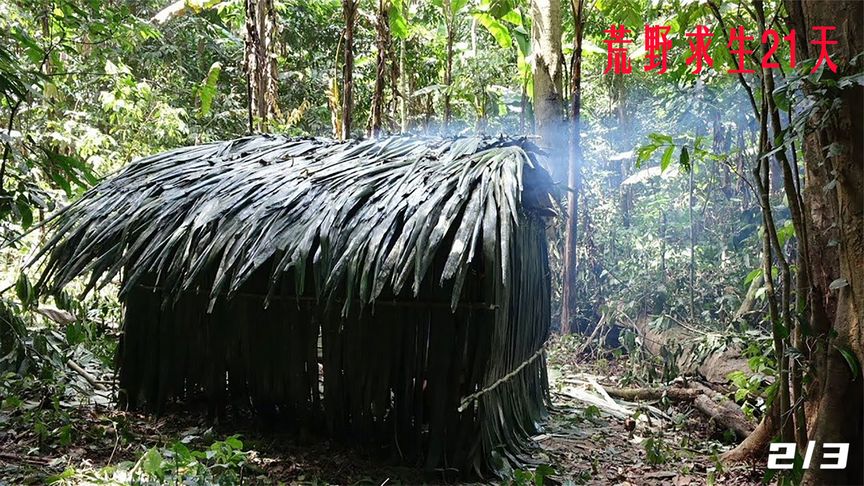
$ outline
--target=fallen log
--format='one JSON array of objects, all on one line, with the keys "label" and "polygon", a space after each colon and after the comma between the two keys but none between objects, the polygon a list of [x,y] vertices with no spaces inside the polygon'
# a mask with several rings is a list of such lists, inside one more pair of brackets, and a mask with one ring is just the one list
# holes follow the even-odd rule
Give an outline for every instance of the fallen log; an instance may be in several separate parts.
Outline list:
[{"label": "fallen log", "polygon": [[727,377],[731,372],[740,371],[748,375],[752,374],[746,358],[736,346],[722,346],[703,355],[702,349],[709,334],[678,324],[675,319],[665,316],[673,325],[661,328],[651,324],[659,317],[642,315],[629,325],[642,339],[644,349],[656,356],[677,354],[676,365],[681,373],[691,373],[699,375],[711,384],[725,386],[729,381]]},{"label": "fallen log", "polygon": [[754,431],[755,425],[752,421],[746,417],[741,409],[736,403],[725,396],[700,383],[696,382],[691,385],[697,390],[701,390],[703,394],[694,400],[694,407],[701,411],[713,421],[721,426],[733,431],[739,439],[744,439]]},{"label": "fallen log", "polygon": [[722,427],[733,431],[739,439],[744,439],[754,430],[753,426],[740,409],[735,403],[725,398],[720,401],[716,401],[704,394],[695,398],[693,402],[694,407],[707,416],[712,421]]},{"label": "fallen log", "polygon": [[604,386],[607,393],[611,396],[629,401],[642,400],[640,401],[653,400],[658,400],[667,397],[674,400],[683,401],[692,401],[704,392],[700,390],[691,388],[668,387],[650,388],[621,388]]},{"label": "fallen log", "polygon": [[743,439],[754,430],[754,425],[743,413],[738,405],[721,394],[698,382],[692,382],[690,387],[621,388],[604,386],[606,393],[613,397],[629,401],[659,400],[664,397],[674,400],[692,402],[694,407],[719,426],[733,431],[738,437]]}]

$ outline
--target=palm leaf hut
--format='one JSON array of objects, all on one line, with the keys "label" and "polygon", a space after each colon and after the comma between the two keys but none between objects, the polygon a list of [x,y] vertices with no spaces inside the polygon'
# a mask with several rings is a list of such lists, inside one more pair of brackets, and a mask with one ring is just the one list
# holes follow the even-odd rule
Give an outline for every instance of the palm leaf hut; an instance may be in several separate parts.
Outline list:
[{"label": "palm leaf hut", "polygon": [[160,412],[167,404],[205,399],[213,411],[243,409],[352,444],[373,444],[401,462],[419,466],[485,472],[524,460],[527,438],[545,417],[548,396],[543,347],[550,330],[550,289],[545,228],[554,203],[551,180],[537,162],[542,154],[527,140],[472,138],[444,139],[396,137],[370,141],[337,142],[320,139],[255,136],[189,147],[138,160],[87,193],[53,220],[51,236],[38,258],[44,267],[40,285],[54,292],[81,275],[91,290],[118,281],[125,313],[118,355],[120,400],[126,407]]}]

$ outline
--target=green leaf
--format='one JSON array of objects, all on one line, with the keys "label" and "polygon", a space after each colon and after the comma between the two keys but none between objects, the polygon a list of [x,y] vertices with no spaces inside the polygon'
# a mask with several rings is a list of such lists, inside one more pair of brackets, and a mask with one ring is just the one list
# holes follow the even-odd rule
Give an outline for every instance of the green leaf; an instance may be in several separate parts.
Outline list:
[{"label": "green leaf", "polygon": [[393,37],[400,39],[405,39],[408,35],[408,26],[407,19],[404,13],[403,4],[402,0],[392,0],[390,9],[388,13],[390,29]]},{"label": "green leaf", "polygon": [[16,294],[21,303],[26,307],[32,302],[33,296],[33,288],[26,274],[20,273],[15,285]]},{"label": "green leaf", "polygon": [[795,236],[795,232],[793,224],[791,220],[786,220],[783,226],[777,230],[778,240],[781,246],[783,245],[793,237]]},{"label": "green leaf", "polygon": [[492,35],[502,48],[509,48],[512,44],[512,39],[508,28],[489,14],[480,12],[482,13],[475,13],[474,16]]},{"label": "green leaf", "polygon": [[30,34],[19,28],[17,28],[11,32],[11,37],[15,39],[25,48],[24,51],[28,58],[35,64],[40,64],[45,55],[45,51]]},{"label": "green leaf", "polygon": [[830,144],[823,149],[825,152],[827,157],[836,157],[842,155],[845,151],[845,146],[841,143],[835,142]]},{"label": "green leaf", "polygon": [[501,20],[507,22],[515,26],[523,26],[523,21],[522,16],[518,9],[513,9],[508,12],[499,18]]},{"label": "green leaf", "polygon": [[860,364],[855,354],[848,348],[841,346],[835,344],[834,347],[839,351],[846,361],[849,366],[851,371],[853,375],[853,381],[856,380],[860,373]]},{"label": "green leaf", "polygon": [[758,289],[754,295],[756,299],[762,299],[767,290],[767,288],[763,286]]},{"label": "green leaf", "polygon": [[58,482],[63,481],[74,478],[76,472],[73,467],[69,466],[62,473],[54,475],[49,476],[45,478],[46,483],[51,484]]},{"label": "green leaf", "polygon": [[788,112],[790,107],[790,103],[788,95],[787,85],[776,89],[773,93],[774,102],[778,109],[783,111]]},{"label": "green leaf", "polygon": [[203,116],[207,116],[211,110],[212,102],[217,92],[216,87],[222,67],[221,62],[214,62],[209,69],[208,73],[199,91],[199,93],[201,104],[200,114]]},{"label": "green leaf", "polygon": [[68,423],[59,428],[59,441],[60,445],[64,446],[68,446],[71,442],[72,437],[71,436],[71,427]]},{"label": "green leaf", "polygon": [[654,132],[649,134],[648,136],[651,141],[658,145],[670,144],[674,144],[673,138],[669,135]]},{"label": "green leaf", "polygon": [[517,8],[517,2],[514,0],[481,0],[480,5],[480,10],[488,12],[497,19],[501,19],[508,14]]},{"label": "green leaf", "polygon": [[192,461],[193,457],[191,452],[186,445],[181,442],[176,442],[171,446],[171,450],[175,455],[177,460],[184,463],[188,463]]},{"label": "green leaf", "polygon": [[652,144],[648,144],[639,148],[637,151],[636,167],[640,168],[643,163],[648,160],[659,147],[659,145]]},{"label": "green leaf", "polygon": [[71,193],[70,181],[75,183],[79,186],[86,189],[88,187],[77,177],[80,173],[89,184],[94,185],[99,182],[98,178],[93,174],[91,168],[85,163],[78,158],[66,156],[48,148],[41,148],[47,157],[50,164],[49,171],[53,179],[69,194]]},{"label": "green leaf", "polygon": [[661,165],[660,163],[661,172],[665,172],[669,165],[670,165],[673,153],[674,153],[675,147],[674,145],[669,145],[664,152],[661,159]]},{"label": "green leaf", "polygon": [[531,53],[530,42],[530,36],[526,30],[521,26],[519,26],[512,29],[511,32],[512,35],[515,39],[520,52],[523,57],[527,56]]},{"label": "green leaf", "polygon": [[744,285],[746,286],[750,284],[754,279],[762,275],[763,271],[761,268],[757,268],[748,273],[744,280]]},{"label": "green leaf", "polygon": [[50,171],[49,175],[54,182],[64,191],[67,196],[72,196],[71,186],[68,180],[63,177],[55,171]]},{"label": "green leaf", "polygon": [[546,464],[542,464],[536,467],[534,474],[534,481],[536,486],[543,486],[545,483],[545,478],[556,474],[556,471],[550,465]]},{"label": "green leaf", "polygon": [[233,449],[240,450],[242,450],[243,446],[243,445],[242,441],[238,438],[239,437],[235,435],[229,437],[225,439],[225,443]]},{"label": "green leaf", "polygon": [[16,207],[21,218],[21,223],[22,229],[26,230],[32,225],[33,219],[33,215],[32,210],[26,200],[20,199],[21,198],[15,200]]},{"label": "green leaf", "polygon": [[837,290],[844,287],[848,286],[849,284],[848,280],[844,278],[839,278],[832,281],[829,285],[829,289],[832,290]]},{"label": "green leaf", "polygon": [[769,409],[777,395],[777,392],[779,388],[779,380],[776,380],[765,388],[762,395],[765,400],[765,405],[766,409]]},{"label": "green leaf", "polygon": [[775,322],[773,328],[774,334],[783,339],[789,337],[790,333],[790,329],[780,322]]},{"label": "green leaf", "polygon": [[161,477],[162,471],[162,464],[163,460],[161,455],[155,447],[150,449],[144,454],[141,465],[144,472],[150,475]]}]

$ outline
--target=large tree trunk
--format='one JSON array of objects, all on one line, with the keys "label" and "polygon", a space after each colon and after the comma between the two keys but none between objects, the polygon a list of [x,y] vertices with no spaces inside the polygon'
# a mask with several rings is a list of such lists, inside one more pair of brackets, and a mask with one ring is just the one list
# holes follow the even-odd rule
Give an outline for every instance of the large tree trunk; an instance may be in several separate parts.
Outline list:
[{"label": "large tree trunk", "polygon": [[250,132],[267,132],[269,124],[269,120],[278,114],[278,99],[277,69],[275,51],[276,15],[272,0],[245,0],[246,18],[245,68],[247,80],[248,124]]},{"label": "large tree trunk", "polygon": [[351,125],[353,105],[353,75],[354,55],[353,42],[358,0],[342,0],[343,12],[343,19],[345,24],[344,37],[343,77],[342,104],[341,116],[342,118],[340,139],[344,140],[350,138],[351,134]]},{"label": "large tree trunk", "polygon": [[573,51],[570,70],[571,70],[570,133],[568,162],[567,207],[564,264],[564,283],[562,291],[561,334],[569,333],[578,310],[578,300],[576,294],[577,285],[578,201],[581,184],[581,166],[582,158],[581,139],[581,66],[583,26],[583,0],[570,0],[574,29]]},{"label": "large tree trunk", "polygon": [[531,0],[533,69],[534,87],[534,113],[541,146],[550,151],[549,170],[555,182],[563,182],[566,176],[565,153],[563,149],[566,145],[567,130],[564,124],[564,106],[562,93],[563,77],[563,68],[561,43],[562,33],[561,0]]},{"label": "large tree trunk", "polygon": [[[815,386],[810,388],[812,434],[810,439],[815,442],[814,464],[822,461],[822,445],[827,442],[850,444],[847,469],[821,469],[813,464],[806,472],[805,484],[864,484],[864,443],[864,381],[860,375],[856,377],[847,359],[857,359],[859,371],[864,358],[864,239],[864,88],[854,84],[833,94],[841,101],[829,114],[823,109],[812,112],[804,142],[806,187],[804,195],[805,217],[809,240],[812,330],[819,344],[814,353]],[[799,49],[806,49],[812,59],[818,55],[819,47],[809,42],[818,36],[812,26],[836,26],[837,30],[828,33],[839,42],[828,49],[838,66],[837,75],[825,68],[822,78],[837,77],[855,72],[849,61],[864,49],[864,3],[856,0],[834,1],[786,0],[790,19],[799,37]],[[832,143],[834,151],[825,150]]]}]

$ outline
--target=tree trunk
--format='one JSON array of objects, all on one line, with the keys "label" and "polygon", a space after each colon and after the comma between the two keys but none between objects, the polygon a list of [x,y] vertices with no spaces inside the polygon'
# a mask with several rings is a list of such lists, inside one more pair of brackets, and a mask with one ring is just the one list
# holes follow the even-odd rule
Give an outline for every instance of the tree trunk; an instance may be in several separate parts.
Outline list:
[{"label": "tree trunk", "polygon": [[659,233],[660,245],[660,249],[659,254],[660,258],[659,281],[665,288],[666,280],[667,282],[666,261],[667,215],[665,210],[661,209],[660,212],[660,229]]},{"label": "tree trunk", "polygon": [[409,128],[408,124],[409,112],[410,84],[408,81],[408,74],[406,71],[406,60],[405,56],[406,44],[406,40],[402,39],[400,42],[400,48],[399,59],[401,87],[400,100],[400,133],[406,133]]},{"label": "tree trunk", "polygon": [[444,92],[444,128],[446,132],[449,128],[452,117],[451,96],[452,73],[452,69],[454,42],[455,33],[454,32],[454,25],[455,21],[450,0],[443,0],[446,40],[444,80],[445,91]]},{"label": "tree trunk", "polygon": [[561,44],[562,32],[562,16],[560,0],[531,0],[532,22],[531,35],[532,39],[534,91],[534,113],[541,146],[550,151],[549,165],[548,170],[556,182],[563,182],[566,175],[564,153],[562,149],[566,144],[566,129],[564,129],[564,106],[562,94],[563,65]]},{"label": "tree trunk", "polygon": [[519,133],[525,134],[526,129],[526,123],[528,106],[528,102],[527,85],[528,81],[527,79],[522,83],[522,87],[520,99]]},{"label": "tree trunk", "polygon": [[[787,331],[793,335],[794,341],[788,344],[800,346],[800,339],[794,337],[801,334],[800,326],[796,326],[791,311],[799,312],[804,311],[803,301],[806,297],[806,291],[797,293],[796,306],[792,307],[792,281],[791,270],[777,236],[776,228],[772,225],[769,232],[777,255],[777,260],[780,267],[783,282],[782,309],[783,324]],[[802,206],[799,193],[793,179],[792,169],[784,148],[776,152],[775,158],[783,176],[783,184],[795,231],[798,236],[799,253],[807,251],[807,234],[802,217]],[[786,399],[790,405],[795,404],[793,408],[795,442],[802,447],[806,446],[807,438],[803,402],[798,403],[794,400],[801,396],[801,387],[802,373],[797,365],[792,365],[798,361],[784,356],[780,368],[788,372],[787,378],[781,381],[792,384],[793,396],[788,388],[783,390]],[[779,114],[773,95],[775,87],[773,73],[770,69],[763,67],[762,72],[766,102],[764,106],[767,111],[766,117],[771,123],[773,140],[782,130]],[[761,32],[766,30],[766,20],[763,7],[763,1],[754,2],[757,18]],[[799,284],[805,284],[808,278],[807,264],[798,267]],[[786,425],[792,427],[792,420],[785,419],[783,434],[789,435]],[[762,44],[762,56],[769,56],[768,44]]]},{"label": "tree trunk", "polygon": [[276,59],[274,54],[275,50],[276,16],[272,0],[245,0],[246,18],[245,67],[247,82],[247,100],[248,126],[250,132],[266,132],[269,127],[269,120],[278,115],[278,84]]},{"label": "tree trunk", "polygon": [[381,131],[384,106],[384,91],[385,79],[387,75],[387,55],[390,45],[389,12],[390,7],[389,0],[379,0],[376,22],[377,39],[376,44],[377,48],[376,69],[376,75],[371,106],[371,120],[370,135],[375,138],[379,137]]},{"label": "tree trunk", "polygon": [[[774,353],[778,368],[776,377],[778,383],[776,396],[756,430],[734,449],[724,454],[723,459],[727,461],[737,461],[751,459],[764,455],[772,439],[779,430],[780,441],[787,442],[793,438],[791,424],[786,413],[789,409],[789,385],[787,369],[788,359],[785,354],[786,345],[785,336],[781,334],[780,310],[777,303],[772,272],[773,264],[773,250],[777,251],[778,261],[786,262],[779,244],[772,246],[776,241],[776,233],[770,200],[770,161],[763,158],[770,150],[768,126],[769,97],[762,96],[760,108],[753,106],[754,113],[759,123],[759,134],[756,164],[752,172],[756,194],[761,210],[763,219],[762,246],[762,273],[768,310],[769,322],[771,322]],[[788,295],[784,286],[783,317],[788,318]],[[761,80],[760,93],[767,92],[764,76]],[[750,93],[750,87],[741,79],[741,83]],[[761,12],[762,8],[757,0],[756,10]]]},{"label": "tree trunk", "polygon": [[[828,111],[824,108],[812,112],[804,140],[806,186],[804,191],[805,219],[809,240],[812,331],[820,342],[814,357],[817,387],[811,390],[812,431],[810,439],[817,445],[813,457],[821,461],[823,443],[850,443],[848,466],[844,469],[823,469],[812,466],[805,473],[805,484],[862,484],[864,480],[864,442],[864,391],[859,370],[856,377],[848,360],[864,363],[864,235],[864,136],[864,86],[854,84],[831,94],[841,102]],[[828,49],[839,69],[833,75],[826,67],[822,78],[834,78],[856,72],[849,61],[864,49],[864,3],[853,1],[786,0],[790,21],[797,31],[799,49],[807,49],[810,58],[818,56],[819,46],[809,44],[819,34],[811,29],[815,26],[838,26],[829,36],[839,42]],[[832,143],[835,150],[824,150]],[[837,244],[827,245],[831,239]]]},{"label": "tree trunk", "polygon": [[571,63],[571,71],[570,134],[568,163],[567,212],[564,263],[564,283],[562,291],[561,334],[569,333],[578,310],[577,285],[578,201],[581,184],[581,172],[582,153],[580,136],[581,132],[581,64],[583,28],[583,0],[570,0],[574,26],[573,53]]},{"label": "tree trunk", "polygon": [[693,215],[694,195],[694,173],[692,165],[688,170],[688,215],[689,237],[689,271],[688,275],[689,297],[689,313],[691,321],[695,320],[695,297],[694,293],[695,275],[695,239]]},{"label": "tree trunk", "polygon": [[342,118],[340,139],[345,140],[349,139],[351,135],[351,124],[353,105],[353,73],[354,55],[353,42],[358,0],[342,0],[343,12],[343,19],[345,24],[344,39],[342,107],[341,114]]}]

